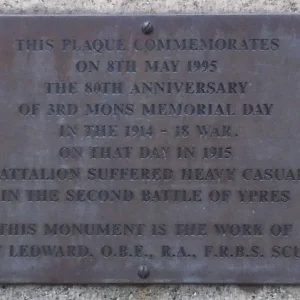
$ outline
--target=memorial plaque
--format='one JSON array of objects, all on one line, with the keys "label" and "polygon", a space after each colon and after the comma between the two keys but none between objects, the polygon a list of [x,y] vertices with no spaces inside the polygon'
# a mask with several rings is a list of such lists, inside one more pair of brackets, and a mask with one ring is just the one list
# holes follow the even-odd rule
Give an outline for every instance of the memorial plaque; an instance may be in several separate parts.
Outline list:
[{"label": "memorial plaque", "polygon": [[237,16],[149,15],[125,16],[0,16],[0,184],[0,282],[67,283],[150,283],[154,282],[209,283],[300,283],[300,16],[294,15]]}]

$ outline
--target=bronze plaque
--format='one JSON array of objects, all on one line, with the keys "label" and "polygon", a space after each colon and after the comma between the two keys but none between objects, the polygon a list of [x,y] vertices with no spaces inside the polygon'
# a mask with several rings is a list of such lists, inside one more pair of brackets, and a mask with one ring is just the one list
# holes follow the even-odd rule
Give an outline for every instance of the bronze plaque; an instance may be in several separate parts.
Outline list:
[{"label": "bronze plaque", "polygon": [[0,16],[0,183],[0,278],[0,282],[69,283],[141,283],[162,282],[201,283],[300,283],[300,72],[300,15],[233,16],[153,15],[124,16]]}]

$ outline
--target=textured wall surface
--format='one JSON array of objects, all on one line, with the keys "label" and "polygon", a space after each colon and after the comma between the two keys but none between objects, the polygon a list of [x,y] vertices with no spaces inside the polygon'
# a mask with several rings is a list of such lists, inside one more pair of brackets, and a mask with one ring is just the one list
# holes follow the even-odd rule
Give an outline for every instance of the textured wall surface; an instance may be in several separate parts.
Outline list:
[{"label": "textured wall surface", "polygon": [[8,13],[76,13],[143,13],[165,13],[169,12],[176,13],[191,13],[193,12],[202,13],[280,13],[298,12],[300,8],[300,0],[201,0],[151,0],[63,0],[0,0],[1,12]]},{"label": "textured wall surface", "polygon": [[[300,299],[300,286],[238,286],[226,285],[222,286],[212,285],[144,285],[140,286],[118,285],[67,286],[10,285],[0,285],[0,300],[8,299],[19,300],[43,300],[47,299],[60,300],[75,300],[79,299],[98,300],[119,300],[123,299],[134,300],[148,300],[152,299],[169,300],[212,300],[229,300],[233,299],[244,300],[285,300]],[[300,0],[177,0],[0,0],[0,13],[24,13],[28,14],[37,13],[127,13],[296,13],[300,11]]]}]

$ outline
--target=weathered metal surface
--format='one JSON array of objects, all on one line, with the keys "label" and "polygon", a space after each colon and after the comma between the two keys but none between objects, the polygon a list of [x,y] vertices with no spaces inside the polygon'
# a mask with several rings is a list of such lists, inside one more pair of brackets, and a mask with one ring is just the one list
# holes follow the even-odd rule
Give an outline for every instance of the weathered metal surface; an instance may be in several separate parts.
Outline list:
[{"label": "weathered metal surface", "polygon": [[107,282],[300,283],[299,200],[300,161],[299,146],[300,15],[262,16],[140,16],[0,16],[0,134],[1,138],[0,161],[0,282],[88,283]]}]

